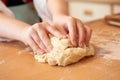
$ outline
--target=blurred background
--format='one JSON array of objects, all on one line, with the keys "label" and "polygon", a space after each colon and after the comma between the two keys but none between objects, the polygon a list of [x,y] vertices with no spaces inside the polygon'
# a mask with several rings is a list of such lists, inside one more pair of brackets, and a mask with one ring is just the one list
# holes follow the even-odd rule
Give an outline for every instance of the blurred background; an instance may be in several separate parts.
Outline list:
[{"label": "blurred background", "polygon": [[111,15],[120,13],[120,0],[67,0],[69,4],[69,8],[70,12],[71,15],[82,20],[83,22],[87,22],[95,20],[102,19],[107,15]]},{"label": "blurred background", "polygon": [[[120,12],[120,0],[67,0],[68,2],[70,15],[79,19],[83,22],[90,22],[96,20],[102,19],[106,16],[108,15],[112,15],[119,14]],[[20,2],[21,0],[13,0],[11,1],[15,3],[8,2],[7,6],[9,6],[9,7],[14,13],[17,19],[21,20],[30,24],[34,24],[36,22],[42,21],[41,20],[38,16],[35,10],[32,0],[24,0],[21,2]],[[19,4],[23,4],[21,5],[17,5],[19,2]],[[6,1],[10,1],[12,0],[8,0]],[[18,3],[16,3],[17,1]],[[26,3],[28,4],[25,4]]]}]

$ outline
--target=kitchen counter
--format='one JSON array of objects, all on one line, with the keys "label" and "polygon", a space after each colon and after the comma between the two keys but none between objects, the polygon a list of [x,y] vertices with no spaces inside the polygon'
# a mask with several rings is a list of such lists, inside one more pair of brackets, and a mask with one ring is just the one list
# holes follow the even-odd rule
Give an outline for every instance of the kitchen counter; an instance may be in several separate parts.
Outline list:
[{"label": "kitchen counter", "polygon": [[93,33],[92,37],[91,42],[94,46],[96,51],[96,55],[95,56],[87,57],[81,60],[77,63],[70,65],[66,67],[51,66],[47,64],[43,63],[39,63],[34,59],[33,55],[32,55],[28,53],[32,53],[28,51],[27,50],[25,45],[21,43],[16,41],[7,43],[8,42],[0,42],[0,80],[120,80],[120,27],[111,26],[106,24],[103,20],[100,20],[89,23],[86,23],[93,29]]}]

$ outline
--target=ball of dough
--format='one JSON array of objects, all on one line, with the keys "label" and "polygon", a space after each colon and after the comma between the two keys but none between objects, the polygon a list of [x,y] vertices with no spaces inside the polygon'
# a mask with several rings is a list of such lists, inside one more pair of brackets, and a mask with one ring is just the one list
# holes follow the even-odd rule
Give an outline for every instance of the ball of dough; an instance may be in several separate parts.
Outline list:
[{"label": "ball of dough", "polygon": [[51,40],[51,42],[53,46],[53,50],[49,53],[41,55],[36,55],[34,56],[36,60],[37,58],[38,62],[44,62],[44,63],[46,62],[50,65],[67,66],[66,65],[78,62],[78,61],[86,56],[94,55],[94,47],[93,49],[92,45],[87,46],[89,47],[84,46],[84,48],[76,47],[72,47],[70,44],[70,40],[68,39],[61,39],[54,37],[52,37]]}]

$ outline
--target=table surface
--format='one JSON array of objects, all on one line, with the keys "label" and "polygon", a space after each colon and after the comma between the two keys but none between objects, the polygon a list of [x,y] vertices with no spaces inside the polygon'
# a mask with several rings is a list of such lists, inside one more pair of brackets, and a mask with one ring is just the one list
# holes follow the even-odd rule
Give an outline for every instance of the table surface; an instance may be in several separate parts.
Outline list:
[{"label": "table surface", "polygon": [[34,55],[28,54],[32,52],[30,52],[25,49],[26,48],[25,45],[19,42],[8,42],[10,43],[4,42],[0,42],[0,80],[120,80],[120,38],[120,27],[111,26],[106,24],[103,20],[92,22],[87,24],[93,29],[93,33],[92,37],[91,42],[94,46],[96,51],[96,55],[95,56],[87,57],[81,60],[77,63],[70,65],[66,67],[51,66],[46,63],[40,63],[35,60],[33,56]]}]

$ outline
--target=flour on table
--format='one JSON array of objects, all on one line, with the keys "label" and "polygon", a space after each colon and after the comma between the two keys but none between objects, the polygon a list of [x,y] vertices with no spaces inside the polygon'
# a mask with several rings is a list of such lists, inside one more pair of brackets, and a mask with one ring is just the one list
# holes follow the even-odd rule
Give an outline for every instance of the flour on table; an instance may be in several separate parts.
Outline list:
[{"label": "flour on table", "polygon": [[77,62],[81,59],[85,57],[86,56],[94,55],[94,49],[91,44],[90,46],[89,44],[89,47],[84,46],[84,48],[74,47],[73,48],[70,44],[70,40],[68,39],[61,39],[54,37],[52,39],[51,37],[51,42],[53,46],[53,50],[49,53],[41,55],[36,55],[34,56],[37,61],[38,59],[38,62],[44,62],[44,63],[46,62],[50,65],[67,66],[65,65],[71,64]]},{"label": "flour on table", "polygon": [[14,41],[12,39],[4,38],[0,37],[0,42],[9,42]]},{"label": "flour on table", "polygon": [[0,65],[5,63],[6,62],[2,59],[0,59]]}]

